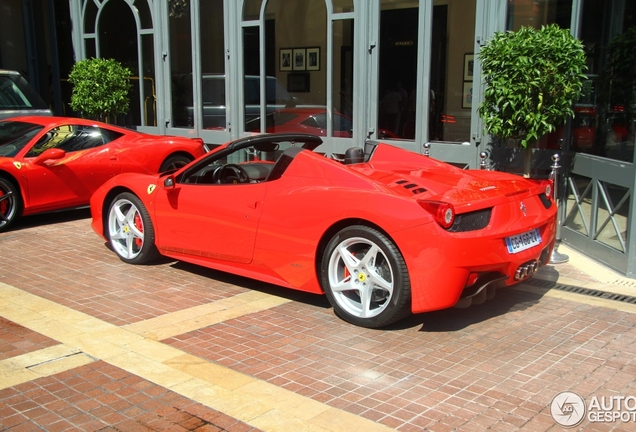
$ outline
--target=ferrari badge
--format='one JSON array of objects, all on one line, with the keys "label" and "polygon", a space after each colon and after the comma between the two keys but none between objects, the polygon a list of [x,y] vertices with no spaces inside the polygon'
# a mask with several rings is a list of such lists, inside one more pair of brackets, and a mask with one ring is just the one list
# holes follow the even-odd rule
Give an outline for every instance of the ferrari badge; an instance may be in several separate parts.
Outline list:
[{"label": "ferrari badge", "polygon": [[156,187],[156,185],[154,184],[150,184],[147,189],[147,192],[149,195],[153,193]]}]

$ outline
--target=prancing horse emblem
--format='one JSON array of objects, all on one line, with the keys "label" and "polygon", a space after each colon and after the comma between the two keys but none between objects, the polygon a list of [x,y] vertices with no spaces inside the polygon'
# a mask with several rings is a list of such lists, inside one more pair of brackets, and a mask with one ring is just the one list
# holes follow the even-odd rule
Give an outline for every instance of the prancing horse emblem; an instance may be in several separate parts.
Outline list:
[{"label": "prancing horse emblem", "polygon": [[524,203],[522,201],[520,204],[520,210],[521,210],[524,217],[527,215],[526,207]]}]

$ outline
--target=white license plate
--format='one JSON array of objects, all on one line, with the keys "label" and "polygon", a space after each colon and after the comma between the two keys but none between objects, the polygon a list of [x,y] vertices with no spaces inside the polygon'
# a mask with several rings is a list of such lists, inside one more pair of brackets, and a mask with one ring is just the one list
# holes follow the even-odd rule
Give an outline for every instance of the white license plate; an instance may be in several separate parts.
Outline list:
[{"label": "white license plate", "polygon": [[509,253],[514,254],[525,250],[533,247],[537,245],[541,244],[542,240],[538,228],[533,230],[517,235],[505,238],[506,243]]}]

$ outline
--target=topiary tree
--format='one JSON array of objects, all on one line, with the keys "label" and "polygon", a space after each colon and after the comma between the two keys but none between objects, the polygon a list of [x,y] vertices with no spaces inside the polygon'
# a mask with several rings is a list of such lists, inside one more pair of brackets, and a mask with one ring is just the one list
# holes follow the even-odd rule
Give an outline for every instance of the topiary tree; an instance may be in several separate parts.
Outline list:
[{"label": "topiary tree", "polygon": [[586,58],[582,43],[567,31],[553,24],[541,28],[523,27],[515,32],[497,32],[494,37],[481,48],[478,57],[481,63],[483,80],[486,85],[482,101],[478,108],[478,113],[483,120],[486,131],[502,140],[514,139],[525,150],[524,161],[524,175],[529,177],[532,158],[532,148],[540,138],[550,132],[574,115],[573,104],[581,95]]},{"label": "topiary tree", "polygon": [[129,109],[129,98],[128,93],[131,86],[130,81],[131,71],[113,59],[91,58],[76,63],[73,67],[69,76],[69,81],[73,86],[70,104],[72,109],[81,113],[82,117],[89,117],[104,121],[112,114],[126,114]]}]

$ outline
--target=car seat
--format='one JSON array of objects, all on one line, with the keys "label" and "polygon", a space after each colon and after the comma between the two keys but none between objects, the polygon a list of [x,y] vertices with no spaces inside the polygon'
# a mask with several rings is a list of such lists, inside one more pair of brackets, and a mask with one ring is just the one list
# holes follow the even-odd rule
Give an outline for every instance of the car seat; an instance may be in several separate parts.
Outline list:
[{"label": "car seat", "polygon": [[364,162],[364,152],[362,148],[358,147],[353,147],[346,150],[344,155],[344,159],[343,164],[351,164],[360,163]]}]

